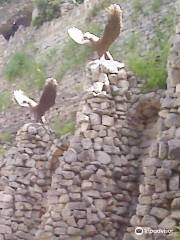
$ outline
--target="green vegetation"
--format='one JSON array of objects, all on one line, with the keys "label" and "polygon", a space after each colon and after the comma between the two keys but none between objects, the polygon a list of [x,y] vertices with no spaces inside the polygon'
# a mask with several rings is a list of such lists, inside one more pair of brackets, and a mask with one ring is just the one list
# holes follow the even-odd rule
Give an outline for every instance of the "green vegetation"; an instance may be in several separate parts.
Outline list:
[{"label": "green vegetation", "polygon": [[6,91],[4,91],[0,93],[0,112],[4,111],[9,107],[11,106],[12,102],[10,95],[10,93]]},{"label": "green vegetation", "polygon": [[13,137],[11,133],[9,132],[1,132],[0,135],[0,142],[5,142],[3,143],[7,142],[11,142],[11,141]]},{"label": "green vegetation", "polygon": [[58,116],[55,117],[52,121],[51,128],[53,129],[57,136],[59,136],[59,137],[64,135],[68,133],[73,133],[75,130],[75,116],[74,115],[70,116],[67,120],[62,122]]},{"label": "green vegetation", "polygon": [[76,0],[76,2],[80,4],[84,2],[84,0]]},{"label": "green vegetation", "polygon": [[86,22],[90,23],[88,22],[90,21],[99,14],[99,11],[108,7],[109,7],[110,3],[111,4],[116,2],[112,0],[102,0],[100,1],[99,2],[99,3],[94,5],[92,9],[88,12],[88,14],[86,18]]},{"label": "green vegetation", "polygon": [[1,145],[0,148],[0,157],[4,155],[6,151]]},{"label": "green vegetation", "polygon": [[27,79],[26,86],[32,86],[32,83],[40,88],[41,88],[44,82],[45,75],[41,64],[37,63],[33,56],[28,53],[27,52],[22,50],[23,51],[18,51],[14,53],[11,57],[9,61],[5,67],[4,72],[5,77],[8,81],[13,82],[17,79],[22,79],[20,78]]},{"label": "green vegetation", "polygon": [[137,13],[141,13],[143,8],[142,3],[142,1],[140,0],[133,0],[132,3],[133,11],[135,11]]},{"label": "green vegetation", "polygon": [[166,88],[166,80],[167,76],[166,69],[166,63],[168,51],[166,47],[163,51],[162,49],[158,52],[151,50],[149,50],[142,56],[135,52],[134,53],[129,55],[128,58],[128,65],[131,70],[138,76],[141,78],[146,80],[145,86],[144,87],[148,89]]},{"label": "green vegetation", "polygon": [[[63,48],[62,51],[62,61],[59,65],[55,76],[57,80],[60,80],[69,69],[74,69],[75,67],[83,65],[90,55],[92,51],[91,48],[85,46],[79,45],[69,38],[67,42],[65,43]],[[98,34],[100,31],[99,25],[95,24],[96,23],[92,23],[89,25],[89,29],[85,29],[95,34]]]},{"label": "green vegetation", "polygon": [[0,5],[4,4],[5,3],[9,3],[14,1],[12,0],[0,0]]},{"label": "green vegetation", "polygon": [[162,2],[162,0],[153,0],[152,3],[151,7],[153,12],[158,12],[160,9]]},{"label": "green vegetation", "polygon": [[86,60],[90,54],[91,50],[92,49],[85,47],[87,46],[76,45],[78,44],[73,41],[74,40],[68,39],[68,41],[66,42],[62,51],[63,57],[61,64],[58,67],[57,71],[56,76],[55,76],[57,80],[60,80],[68,70],[71,70],[78,66],[82,65]]},{"label": "green vegetation", "polygon": [[44,23],[44,22],[49,21],[60,16],[60,3],[63,1],[59,0],[34,0],[34,3],[38,10],[38,16],[32,21],[33,26],[37,26],[38,27]]},{"label": "green vegetation", "polygon": [[167,73],[166,71],[167,59],[169,51],[170,46],[169,41],[170,36],[171,36],[174,29],[174,15],[169,12],[168,14],[161,19],[157,26],[154,26],[154,32],[152,35],[153,37],[148,40],[146,45],[149,46],[145,49],[142,49],[141,45],[142,42],[140,33],[135,32],[129,35],[129,37],[125,39],[123,45],[122,52],[117,51],[117,47],[116,43],[112,50],[113,56],[119,58],[118,54],[123,55],[130,69],[139,77],[145,80],[144,88],[148,90],[161,88],[165,88],[166,86]]},{"label": "green vegetation", "polygon": [[177,233],[176,234],[176,240],[180,240],[180,226],[176,226]]},{"label": "green vegetation", "polygon": [[142,0],[133,0],[132,3],[132,15],[131,13],[132,23],[134,23],[132,22],[136,23],[139,17],[139,15],[143,13],[143,5]]}]

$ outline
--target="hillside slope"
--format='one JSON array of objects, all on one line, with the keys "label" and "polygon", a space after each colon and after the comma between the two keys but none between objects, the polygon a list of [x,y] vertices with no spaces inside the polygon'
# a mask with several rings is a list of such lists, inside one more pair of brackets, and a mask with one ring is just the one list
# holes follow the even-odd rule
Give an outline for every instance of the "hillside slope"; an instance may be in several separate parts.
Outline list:
[{"label": "hillside slope", "polygon": [[[58,90],[57,105],[48,117],[57,133],[61,135],[61,129],[65,127],[65,132],[72,131],[74,123],[74,114],[76,110],[83,91],[84,82],[82,73],[84,64],[92,55],[83,48],[79,47],[68,39],[67,29],[72,26],[76,26],[94,32],[100,32],[105,25],[106,13],[103,9],[114,1],[104,1],[100,0],[99,5],[89,9],[85,9],[83,4],[77,6],[65,13],[59,18],[46,23],[38,29],[32,27],[20,28],[10,40],[9,42],[5,41],[2,36],[0,43],[1,48],[0,65],[1,72],[0,74],[1,82],[0,80],[1,93],[0,97],[1,101],[0,108],[1,108],[0,119],[0,142],[7,142],[12,139],[16,131],[28,118],[28,113],[14,104],[11,99],[12,90],[16,88],[22,88],[31,96],[35,98],[39,98],[39,88],[41,89],[44,79],[49,76],[56,77],[59,83]],[[112,52],[115,59],[124,61],[131,65],[132,70],[136,70],[130,61],[132,57],[137,59],[137,54],[144,52],[150,47],[152,41],[159,42],[159,38],[167,42],[173,28],[173,22],[172,13],[174,9],[174,1],[159,1],[152,0],[147,2],[143,0],[123,1],[120,0],[115,2],[120,3],[123,10],[124,29],[119,38],[112,47]],[[27,59],[27,55],[34,59],[33,65],[22,74],[16,78],[14,77],[15,73],[12,72],[13,76],[9,83],[6,79],[14,68],[12,61],[13,55],[19,52],[22,56],[24,62]],[[59,120],[64,123],[59,125]],[[69,130],[66,124],[71,126]],[[144,80],[144,75],[140,73]],[[161,68],[165,69],[164,64]]]}]

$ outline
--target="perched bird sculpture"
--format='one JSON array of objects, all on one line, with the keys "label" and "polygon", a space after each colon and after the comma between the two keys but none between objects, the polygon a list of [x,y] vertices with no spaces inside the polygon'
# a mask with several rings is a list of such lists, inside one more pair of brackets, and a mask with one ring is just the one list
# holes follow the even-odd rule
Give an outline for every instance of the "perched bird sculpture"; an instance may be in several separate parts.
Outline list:
[{"label": "perched bird sculpture", "polygon": [[112,59],[112,58],[109,52],[107,52],[109,48],[111,45],[119,35],[122,29],[122,11],[119,5],[115,4],[113,4],[107,9],[108,11],[108,20],[103,34],[100,38],[91,33],[88,32],[84,33],[80,30],[74,27],[68,29],[68,33],[71,38],[77,43],[79,44],[91,46],[96,52],[97,50],[97,52],[100,59],[103,55],[107,59]]},{"label": "perched bird sculpture", "polygon": [[48,78],[46,81],[43,91],[43,92],[38,103],[28,97],[20,90],[15,90],[14,93],[14,97],[17,103],[21,106],[30,108],[30,111],[33,115],[35,121],[38,122],[43,122],[43,117],[46,111],[48,111],[55,103],[57,87],[57,83],[55,79],[51,78]]}]

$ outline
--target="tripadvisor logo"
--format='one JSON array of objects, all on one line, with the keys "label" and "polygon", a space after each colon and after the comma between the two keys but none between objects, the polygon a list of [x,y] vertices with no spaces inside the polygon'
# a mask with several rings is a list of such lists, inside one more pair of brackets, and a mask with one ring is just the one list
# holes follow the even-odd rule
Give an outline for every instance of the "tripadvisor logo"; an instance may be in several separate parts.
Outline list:
[{"label": "tripadvisor logo", "polygon": [[141,227],[136,227],[135,230],[135,234],[138,235],[143,235],[143,228]]}]

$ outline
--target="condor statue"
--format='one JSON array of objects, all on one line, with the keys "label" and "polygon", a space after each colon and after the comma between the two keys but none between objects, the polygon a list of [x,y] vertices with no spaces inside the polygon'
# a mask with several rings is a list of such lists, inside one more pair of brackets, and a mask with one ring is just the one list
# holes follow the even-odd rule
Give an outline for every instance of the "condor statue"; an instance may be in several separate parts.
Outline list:
[{"label": "condor statue", "polygon": [[48,78],[45,83],[45,85],[42,94],[38,103],[28,97],[20,90],[15,90],[14,93],[14,97],[17,103],[21,106],[30,108],[30,111],[33,116],[34,120],[37,122],[41,122],[45,121],[43,119],[45,112],[47,112],[55,103],[57,88],[57,81],[53,78]]},{"label": "condor statue", "polygon": [[73,27],[68,29],[68,33],[69,35],[76,43],[81,44],[87,45],[91,47],[97,52],[100,59],[103,55],[106,59],[112,59],[112,57],[108,51],[108,50],[111,45],[119,35],[122,29],[122,11],[119,5],[115,4],[113,4],[107,9],[108,13],[108,20],[106,25],[104,31],[103,35],[100,38],[91,33],[87,32],[86,33],[82,33],[82,31],[77,28]]}]

